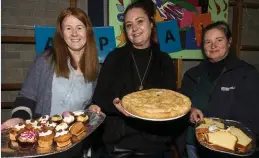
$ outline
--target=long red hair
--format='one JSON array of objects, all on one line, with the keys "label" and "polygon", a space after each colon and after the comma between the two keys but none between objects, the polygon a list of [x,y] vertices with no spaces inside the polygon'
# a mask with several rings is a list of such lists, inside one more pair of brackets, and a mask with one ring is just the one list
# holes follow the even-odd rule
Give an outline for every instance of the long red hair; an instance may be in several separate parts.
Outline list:
[{"label": "long red hair", "polygon": [[66,43],[63,37],[62,30],[62,23],[65,18],[66,17],[71,15],[75,17],[81,21],[86,27],[86,42],[85,50],[79,62],[79,65],[84,77],[85,81],[92,81],[96,80],[98,71],[98,56],[95,39],[94,36],[93,28],[89,18],[84,11],[78,8],[67,8],[63,10],[62,10],[57,19],[56,32],[54,36],[53,44],[54,54],[55,71],[57,76],[66,77],[64,78],[69,78],[69,69],[67,63],[68,57],[70,57],[70,61],[72,66],[76,69],[77,69],[74,59],[73,59]]}]

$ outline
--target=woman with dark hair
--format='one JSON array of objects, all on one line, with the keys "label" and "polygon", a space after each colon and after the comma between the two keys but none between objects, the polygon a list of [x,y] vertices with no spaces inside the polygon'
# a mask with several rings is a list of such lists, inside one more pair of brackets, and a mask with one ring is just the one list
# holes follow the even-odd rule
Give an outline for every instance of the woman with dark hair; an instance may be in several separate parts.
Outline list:
[{"label": "woman with dark hair", "polygon": [[44,52],[41,55],[37,56],[32,66],[31,66],[22,88],[17,98],[16,98],[12,112],[13,119],[6,121],[1,127],[4,128],[16,124],[24,119],[35,118],[44,115],[51,115],[60,114],[65,111],[73,111],[85,109],[91,102],[92,95],[95,88],[99,62],[98,61],[97,50],[92,26],[89,18],[85,13],[85,12],[78,8],[67,8],[60,13],[57,19],[56,33],[54,37],[53,48]]},{"label": "woman with dark hair", "polygon": [[[202,38],[202,50],[206,58],[197,66],[188,70],[185,74],[183,79],[181,92],[191,98],[192,103],[192,107],[190,115],[190,120],[193,124],[203,120],[204,116],[209,117],[217,117],[223,119],[227,119],[239,121],[249,128],[256,136],[258,140],[259,136],[259,128],[258,124],[259,120],[258,114],[259,110],[258,102],[259,104],[259,74],[254,67],[239,59],[231,52],[230,48],[232,40],[231,32],[227,23],[220,21],[207,26],[203,31]],[[229,155],[218,154],[207,150],[200,150],[204,148],[198,148],[195,136],[194,126],[189,126],[187,137],[187,150],[189,158],[204,157],[218,157],[216,158],[225,157],[232,157]]]},{"label": "woman with dark hair", "polygon": [[181,124],[176,127],[176,121],[156,122],[146,121],[130,117],[123,109],[120,105],[121,100],[124,95],[144,89],[157,88],[161,88],[175,90],[176,86],[176,76],[173,61],[168,54],[161,52],[157,43],[153,41],[153,38],[155,26],[154,19],[155,7],[152,1],[146,1],[140,0],[130,4],[126,9],[124,15],[124,20],[123,24],[127,42],[122,48],[117,48],[109,54],[105,60],[98,78],[98,83],[93,98],[93,103],[99,106],[91,106],[90,109],[97,111],[102,110],[107,116],[107,117],[103,125],[103,143],[104,141],[103,153],[104,157],[115,157],[124,156],[124,158],[138,157],[159,158],[172,157],[173,155],[171,150],[174,136],[180,133]]}]

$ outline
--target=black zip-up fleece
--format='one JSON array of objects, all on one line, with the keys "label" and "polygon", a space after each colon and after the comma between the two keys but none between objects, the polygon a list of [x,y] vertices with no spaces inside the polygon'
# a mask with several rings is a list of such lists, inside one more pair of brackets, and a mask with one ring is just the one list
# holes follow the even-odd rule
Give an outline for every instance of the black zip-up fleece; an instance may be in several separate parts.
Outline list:
[{"label": "black zip-up fleece", "polygon": [[[256,136],[258,141],[259,137],[259,74],[257,70],[252,66],[242,60],[238,59],[235,55],[231,55],[227,61],[222,73],[216,81],[216,85],[209,99],[208,104],[209,104],[207,110],[202,113],[207,117],[218,117],[224,119],[229,119],[238,121],[242,123],[250,129]],[[195,92],[197,87],[195,86],[199,83],[199,79],[202,73],[206,68],[205,66],[207,61],[205,60],[195,67],[187,71],[184,76],[180,92],[192,98],[192,96]]]}]

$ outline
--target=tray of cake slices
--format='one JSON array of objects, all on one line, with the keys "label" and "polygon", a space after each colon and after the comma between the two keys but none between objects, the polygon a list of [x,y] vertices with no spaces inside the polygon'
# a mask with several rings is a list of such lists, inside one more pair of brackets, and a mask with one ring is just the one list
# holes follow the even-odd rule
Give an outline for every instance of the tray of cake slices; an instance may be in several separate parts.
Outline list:
[{"label": "tray of cake slices", "polygon": [[105,118],[105,114],[102,113],[98,114],[94,112],[87,110],[79,110],[81,111],[67,112],[63,112],[62,115],[52,115],[54,116],[45,115],[39,118],[35,119],[25,120],[24,123],[20,123],[6,130],[2,131],[1,136],[1,157],[38,157],[50,155],[66,151],[75,146],[89,135],[103,122]]},{"label": "tray of cake slices", "polygon": [[204,118],[204,121],[196,125],[196,137],[200,144],[209,149],[215,151],[229,154],[239,156],[248,156],[252,155],[256,148],[256,140],[251,130],[241,123],[237,121],[231,120],[225,120],[217,118]]}]

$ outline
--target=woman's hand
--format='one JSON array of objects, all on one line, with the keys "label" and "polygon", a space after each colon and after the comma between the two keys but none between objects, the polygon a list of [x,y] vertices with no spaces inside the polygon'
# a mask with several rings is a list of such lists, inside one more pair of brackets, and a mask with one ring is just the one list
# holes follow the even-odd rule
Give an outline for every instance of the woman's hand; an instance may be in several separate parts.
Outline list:
[{"label": "woman's hand", "polygon": [[101,110],[101,108],[97,105],[90,105],[88,108],[88,110],[95,112],[99,114],[102,113]]},{"label": "woman's hand", "polygon": [[203,121],[204,117],[203,113],[198,109],[196,108],[191,108],[190,118],[190,122],[195,123],[202,121]]},{"label": "woman's hand", "polygon": [[1,131],[7,129],[11,127],[13,127],[18,124],[20,123],[24,123],[24,120],[20,118],[13,118],[9,119],[3,123],[2,123],[1,127]]},{"label": "woman's hand", "polygon": [[119,98],[115,98],[113,101],[113,103],[117,109],[119,111],[125,115],[125,116],[130,117],[130,116],[133,117],[125,111],[121,104],[121,100]]}]

